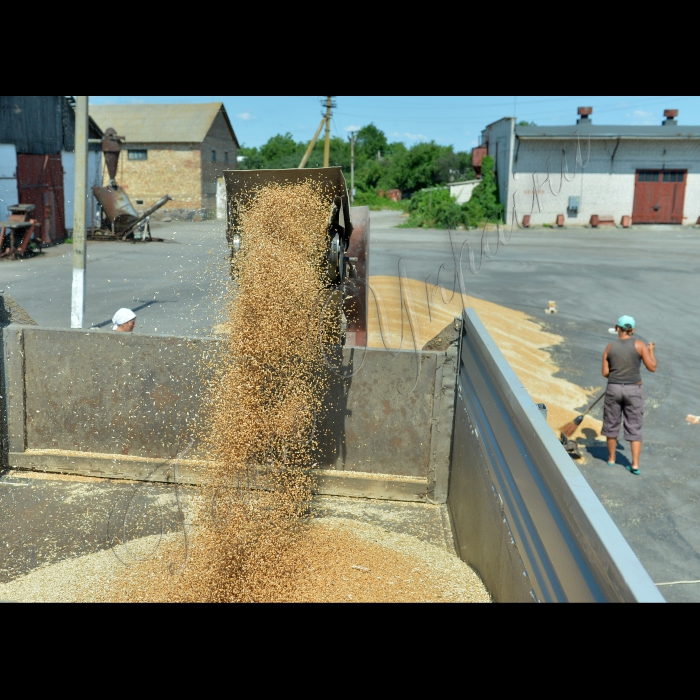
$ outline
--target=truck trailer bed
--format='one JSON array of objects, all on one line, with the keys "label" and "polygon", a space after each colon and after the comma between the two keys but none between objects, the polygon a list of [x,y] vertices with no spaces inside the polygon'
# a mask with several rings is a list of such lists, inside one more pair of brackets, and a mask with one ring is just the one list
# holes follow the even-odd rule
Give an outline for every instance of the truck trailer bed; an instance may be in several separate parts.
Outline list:
[{"label": "truck trailer bed", "polygon": [[[161,483],[130,482],[35,472],[10,472],[0,477],[0,529],[5,535],[5,545],[0,551],[0,600],[23,602],[154,600],[154,593],[145,582],[150,564],[138,571],[143,554],[171,546],[170,556],[182,555],[182,525],[172,487]],[[490,602],[490,596],[478,576],[456,555],[446,506],[417,503],[318,495],[314,498],[304,554],[307,564],[291,590],[280,595],[279,600],[331,602],[400,602],[421,601]],[[130,550],[115,542],[114,534],[121,531],[126,502],[132,503],[126,536]],[[199,492],[196,487],[180,489],[180,502],[186,514]]]}]

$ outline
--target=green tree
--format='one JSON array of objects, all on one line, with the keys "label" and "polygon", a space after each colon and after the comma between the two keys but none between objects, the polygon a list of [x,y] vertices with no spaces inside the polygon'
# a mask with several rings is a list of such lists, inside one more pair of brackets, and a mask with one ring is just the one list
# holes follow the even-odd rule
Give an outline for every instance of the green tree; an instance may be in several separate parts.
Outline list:
[{"label": "green tree", "polygon": [[397,153],[392,159],[391,175],[396,187],[406,192],[410,192],[432,186],[439,183],[439,175],[438,158],[443,154],[443,148],[431,141],[418,143],[402,153]]},{"label": "green tree", "polygon": [[[342,167],[348,180],[350,171],[350,145],[348,141],[338,137],[331,137],[330,142],[329,165]],[[321,135],[316,143],[305,167],[310,168],[314,168],[323,167],[324,159],[324,140]],[[308,147],[308,143],[300,142],[300,154],[298,160],[292,167],[298,167],[302,157]]]},{"label": "green tree", "polygon": [[463,215],[463,223],[468,226],[478,226],[487,221],[502,221],[503,207],[499,200],[498,187],[494,172],[494,159],[490,156],[484,156],[482,163],[482,180],[474,189],[468,202],[462,205]]},{"label": "green tree", "polygon": [[[408,148],[401,142],[389,142],[384,132],[372,123],[358,130],[355,147],[355,186],[373,206],[379,206],[376,194],[379,190],[398,188],[407,196],[421,189],[474,178],[470,154],[465,152],[455,152],[452,146],[442,146],[433,142],[419,142]],[[239,166],[244,169],[270,169],[297,168],[308,146],[308,142],[296,142],[290,133],[272,136],[268,142],[258,148],[241,147],[240,155],[245,157]],[[350,145],[349,140],[333,136],[330,141],[330,166],[341,166],[349,185],[350,173]],[[323,166],[324,141],[321,135],[309,157],[306,167],[314,168]],[[451,208],[449,215],[445,213],[446,202],[437,215],[436,221],[451,221],[454,212]],[[377,159],[378,151],[382,156]]]},{"label": "green tree", "polygon": [[386,135],[372,123],[361,128],[356,134],[355,153],[356,161],[362,163],[363,161],[376,160],[378,152],[382,156],[386,156],[389,149]]},{"label": "green tree", "polygon": [[290,133],[283,135],[276,135],[260,148],[260,154],[267,167],[274,167],[281,168],[298,166],[300,158],[299,153],[299,146]]},{"label": "green tree", "polygon": [[[270,138],[266,143],[259,148],[251,148],[241,147],[239,154],[245,157],[241,164],[241,169],[274,169],[297,168],[308,146],[306,142],[295,142],[291,134],[287,133],[283,135],[279,134]],[[350,144],[343,139],[336,137],[331,137],[330,142],[329,165],[338,166],[349,172],[350,166]],[[324,139],[319,137],[305,167],[322,167],[324,158]]]},{"label": "green tree", "polygon": [[446,184],[452,182],[456,182],[473,179],[476,179],[476,174],[471,165],[471,154],[464,152],[454,152],[451,146],[445,148],[437,160],[438,174],[438,179],[441,184]]},{"label": "green tree", "polygon": [[303,154],[303,150],[299,154],[300,144],[296,143],[289,132],[283,135],[279,134],[270,138],[266,143],[259,148],[251,148],[241,147],[239,154],[245,157],[241,164],[242,169],[297,168]]}]

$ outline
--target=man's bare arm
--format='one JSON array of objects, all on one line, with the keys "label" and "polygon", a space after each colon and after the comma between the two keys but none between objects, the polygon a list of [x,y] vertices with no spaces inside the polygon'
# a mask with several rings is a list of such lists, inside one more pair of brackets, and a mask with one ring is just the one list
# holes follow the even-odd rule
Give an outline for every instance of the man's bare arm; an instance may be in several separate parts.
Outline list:
[{"label": "man's bare arm", "polygon": [[609,376],[610,372],[608,360],[608,354],[611,348],[611,343],[609,343],[605,349],[602,359],[602,375],[607,378]]},{"label": "man's bare arm", "polygon": [[650,343],[646,346],[640,339],[635,341],[636,348],[642,358],[644,364],[648,371],[655,372],[657,368],[657,361],[654,355],[655,343]]}]

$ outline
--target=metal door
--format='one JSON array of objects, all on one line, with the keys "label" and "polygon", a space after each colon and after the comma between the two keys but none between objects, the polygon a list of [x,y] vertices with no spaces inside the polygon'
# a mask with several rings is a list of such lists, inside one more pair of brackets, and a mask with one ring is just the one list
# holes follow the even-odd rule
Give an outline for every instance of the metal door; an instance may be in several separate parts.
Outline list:
[{"label": "metal door", "polygon": [[17,154],[17,172],[19,203],[24,204],[34,204],[35,208],[33,218],[41,224],[40,236],[44,244],[49,244],[65,238],[64,194],[63,189],[63,169],[60,154],[31,155],[27,154]]},{"label": "metal door", "polygon": [[676,170],[638,170],[636,174],[634,204],[632,219],[635,224],[657,223],[666,224],[682,224],[683,220],[684,199],[685,195],[686,171]]}]

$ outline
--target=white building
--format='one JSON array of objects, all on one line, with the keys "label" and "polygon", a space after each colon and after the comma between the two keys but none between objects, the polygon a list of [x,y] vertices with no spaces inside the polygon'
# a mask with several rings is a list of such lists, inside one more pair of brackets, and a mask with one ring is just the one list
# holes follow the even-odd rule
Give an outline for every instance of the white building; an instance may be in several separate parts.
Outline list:
[{"label": "white building", "polygon": [[450,193],[456,200],[459,205],[467,202],[470,200],[473,190],[481,181],[477,179],[475,180],[457,182],[448,183]]},{"label": "white building", "polygon": [[529,214],[531,224],[555,223],[561,215],[565,224],[588,224],[595,215],[602,222],[623,223],[623,217],[631,217],[631,223],[695,224],[700,216],[700,127],[680,127],[676,120],[677,110],[666,110],[664,122],[658,126],[606,126],[593,124],[590,116],[592,108],[580,108],[577,124],[555,127],[517,126],[513,117],[504,118],[487,126],[482,133],[481,143],[494,159],[500,197],[505,206],[507,223],[512,223],[514,210],[520,223]]}]

